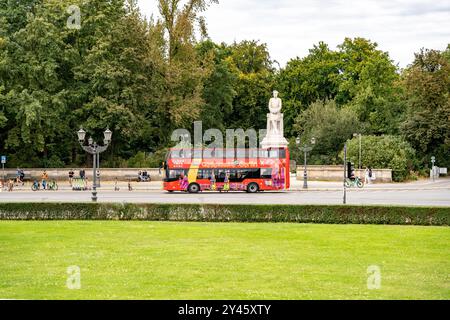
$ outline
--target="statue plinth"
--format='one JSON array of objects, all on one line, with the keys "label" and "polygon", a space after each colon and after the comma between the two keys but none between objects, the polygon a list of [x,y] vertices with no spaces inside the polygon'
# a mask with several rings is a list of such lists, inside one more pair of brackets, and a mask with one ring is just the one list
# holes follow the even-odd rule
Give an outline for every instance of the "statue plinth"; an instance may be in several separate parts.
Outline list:
[{"label": "statue plinth", "polygon": [[267,133],[266,137],[262,140],[261,147],[264,149],[284,147],[288,147],[288,142],[284,136],[284,117],[281,112],[282,106],[282,102],[280,98],[278,98],[278,92],[274,90],[274,97],[270,99],[269,106],[270,113],[267,116]]}]

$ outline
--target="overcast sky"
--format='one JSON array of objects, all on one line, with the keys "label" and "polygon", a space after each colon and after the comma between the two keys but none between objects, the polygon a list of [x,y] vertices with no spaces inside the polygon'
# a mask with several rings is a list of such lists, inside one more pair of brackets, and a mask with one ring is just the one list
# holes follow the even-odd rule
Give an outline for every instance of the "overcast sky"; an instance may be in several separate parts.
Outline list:
[{"label": "overcast sky", "polygon": [[[364,37],[378,43],[381,50],[389,52],[392,59],[403,68],[411,63],[415,53],[422,47],[443,50],[450,41],[450,0],[255,0],[220,0],[220,4],[211,6],[205,14],[208,25],[209,35],[213,41],[230,43],[243,40],[259,40],[268,44],[272,59],[276,60],[283,66],[292,58],[305,56],[313,45],[321,41],[328,43],[333,49],[347,37]],[[143,13],[148,17],[153,13],[158,15],[157,0],[138,0]]]}]

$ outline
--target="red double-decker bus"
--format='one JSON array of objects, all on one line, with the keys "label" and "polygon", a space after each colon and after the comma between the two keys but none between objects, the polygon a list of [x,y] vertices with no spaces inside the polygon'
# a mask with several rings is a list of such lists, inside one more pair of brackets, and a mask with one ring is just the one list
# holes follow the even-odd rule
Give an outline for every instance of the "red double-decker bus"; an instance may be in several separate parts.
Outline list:
[{"label": "red double-decker bus", "polygon": [[164,166],[165,173],[164,190],[171,192],[178,191],[193,193],[205,191],[218,191],[222,192],[237,191],[245,191],[251,193],[262,191],[287,190],[290,186],[290,157],[288,148],[272,148],[270,149],[227,149],[201,150],[171,149]]}]

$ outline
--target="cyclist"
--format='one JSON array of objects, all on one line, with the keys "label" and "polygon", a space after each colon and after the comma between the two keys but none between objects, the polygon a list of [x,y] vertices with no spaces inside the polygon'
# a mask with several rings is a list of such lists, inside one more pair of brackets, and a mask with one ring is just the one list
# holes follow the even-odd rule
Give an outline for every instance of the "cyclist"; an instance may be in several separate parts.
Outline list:
[{"label": "cyclist", "polygon": [[20,184],[24,185],[24,178],[25,176],[24,171],[19,168],[17,168],[16,179],[15,183],[18,185]]}]

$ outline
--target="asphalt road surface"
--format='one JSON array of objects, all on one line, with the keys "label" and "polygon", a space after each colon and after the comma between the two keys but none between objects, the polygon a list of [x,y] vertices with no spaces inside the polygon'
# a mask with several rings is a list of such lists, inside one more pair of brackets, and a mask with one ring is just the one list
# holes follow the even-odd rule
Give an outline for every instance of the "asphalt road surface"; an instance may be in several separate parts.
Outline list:
[{"label": "asphalt road surface", "polygon": [[[256,194],[238,193],[203,193],[197,194],[175,193],[169,193],[159,190],[137,191],[130,192],[126,191],[117,192],[100,190],[98,194],[98,201],[110,203],[179,203],[202,204],[308,204],[337,205],[343,203],[343,190],[306,191],[266,192]],[[426,189],[392,189],[384,190],[379,189],[351,190],[347,191],[347,203],[354,205],[394,205],[450,207],[450,189],[446,188]],[[20,191],[8,192],[2,191],[0,195],[0,202],[91,202],[91,192],[64,191],[39,191],[35,192],[27,191]]]}]

